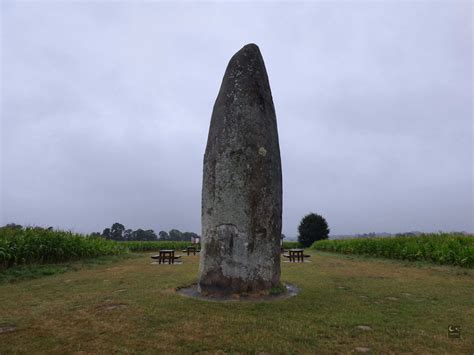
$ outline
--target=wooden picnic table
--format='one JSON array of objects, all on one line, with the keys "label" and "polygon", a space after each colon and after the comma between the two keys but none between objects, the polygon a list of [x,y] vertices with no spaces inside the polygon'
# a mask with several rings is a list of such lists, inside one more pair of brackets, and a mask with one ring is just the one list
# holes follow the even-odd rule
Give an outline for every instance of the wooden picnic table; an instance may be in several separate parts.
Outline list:
[{"label": "wooden picnic table", "polygon": [[304,262],[304,259],[308,257],[310,257],[310,255],[305,255],[304,253],[304,249],[290,249],[288,252],[288,254],[284,254],[283,256],[289,259],[290,262]]},{"label": "wooden picnic table", "polygon": [[199,252],[201,251],[194,246],[187,246],[186,249],[183,250],[183,252],[186,252],[188,256],[189,256],[192,251],[193,255],[196,255],[197,252]]},{"label": "wooden picnic table", "polygon": [[150,257],[157,260],[159,264],[166,263],[164,262],[168,261],[168,264],[174,264],[175,260],[181,258],[181,255],[175,255],[175,250],[169,249],[170,250],[165,249],[161,249],[163,250],[160,250],[158,255],[154,255]]}]

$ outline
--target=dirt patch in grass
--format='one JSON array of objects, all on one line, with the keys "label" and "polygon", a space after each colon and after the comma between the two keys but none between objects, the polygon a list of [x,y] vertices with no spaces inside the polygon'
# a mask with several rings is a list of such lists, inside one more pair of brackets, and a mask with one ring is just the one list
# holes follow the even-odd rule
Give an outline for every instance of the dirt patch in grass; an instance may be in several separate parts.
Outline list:
[{"label": "dirt patch in grass", "polygon": [[365,353],[370,352],[370,348],[364,347],[356,347],[355,350],[357,352]]},{"label": "dirt patch in grass", "polygon": [[0,324],[0,334],[8,333],[13,332],[17,330],[17,327],[15,325],[9,324]]},{"label": "dirt patch in grass", "polygon": [[360,325],[356,327],[358,328],[357,329],[365,331],[372,331],[372,328],[370,326],[364,325]]},{"label": "dirt patch in grass", "polygon": [[103,310],[107,311],[119,309],[127,308],[127,305],[122,303],[107,303],[97,307],[98,310]]}]

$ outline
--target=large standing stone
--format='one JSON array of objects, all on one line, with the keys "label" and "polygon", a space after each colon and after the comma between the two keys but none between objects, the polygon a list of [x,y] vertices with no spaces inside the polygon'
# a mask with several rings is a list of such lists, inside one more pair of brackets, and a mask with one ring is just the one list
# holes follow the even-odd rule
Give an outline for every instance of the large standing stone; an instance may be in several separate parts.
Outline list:
[{"label": "large standing stone", "polygon": [[232,57],[226,70],[213,110],[205,155],[202,197],[202,247],[199,272],[199,287],[201,292],[255,292],[268,289],[278,284],[280,279],[280,248],[282,205],[282,182],[281,165],[276,118],[272,97],[264,62],[258,47],[254,43],[245,46]]}]

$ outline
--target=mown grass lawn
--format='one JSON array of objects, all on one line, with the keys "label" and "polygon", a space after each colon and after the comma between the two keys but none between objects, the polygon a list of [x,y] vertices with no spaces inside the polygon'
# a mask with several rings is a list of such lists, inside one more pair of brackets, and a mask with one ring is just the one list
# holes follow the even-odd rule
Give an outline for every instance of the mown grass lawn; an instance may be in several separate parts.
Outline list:
[{"label": "mown grass lawn", "polygon": [[[312,252],[311,263],[297,264],[282,263],[282,280],[296,284],[301,288],[300,294],[294,298],[270,302],[210,302],[186,298],[175,293],[174,288],[196,282],[199,256],[183,256],[184,263],[180,265],[152,265],[148,254],[107,264],[98,264],[50,276],[0,285],[0,330],[0,353],[70,353],[75,352],[98,353],[126,352],[135,353],[186,353],[191,352],[214,353],[221,351],[228,353],[345,353],[368,347],[373,353],[474,353],[474,270],[454,267],[445,267],[386,260],[379,260],[317,252]],[[461,325],[462,339],[448,339],[447,330],[449,325]],[[360,325],[370,327],[366,330],[358,329]]]}]

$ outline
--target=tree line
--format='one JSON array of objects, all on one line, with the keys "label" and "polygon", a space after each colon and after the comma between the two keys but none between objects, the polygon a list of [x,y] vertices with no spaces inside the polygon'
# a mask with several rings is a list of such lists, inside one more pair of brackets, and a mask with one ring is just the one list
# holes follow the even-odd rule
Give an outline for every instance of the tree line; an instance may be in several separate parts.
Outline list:
[{"label": "tree line", "polygon": [[192,241],[193,237],[198,239],[199,235],[193,232],[182,232],[176,229],[173,229],[168,232],[164,231],[160,231],[157,235],[152,229],[144,230],[140,228],[136,230],[128,229],[121,223],[116,222],[109,228],[105,228],[102,233],[93,233],[91,235],[103,237],[103,238],[118,241],[188,241]]},{"label": "tree line", "polygon": [[[193,232],[182,232],[174,228],[168,232],[164,231],[160,231],[157,235],[152,229],[146,230],[140,229],[134,230],[125,228],[123,224],[116,222],[109,228],[105,228],[102,233],[97,232],[90,235],[107,239],[118,241],[191,241],[200,236]],[[320,214],[310,213],[302,218],[298,227],[298,242],[304,247],[310,247],[315,241],[328,239],[330,231],[327,221]],[[2,228],[22,228],[22,226],[11,222]],[[285,238],[285,234],[281,234],[281,240]],[[52,229],[52,227],[48,227],[47,229]],[[370,233],[366,236],[372,236]]]},{"label": "tree line", "polygon": [[[137,230],[126,229],[124,225],[116,222],[109,228],[105,228],[102,233],[93,233],[93,235],[100,236],[104,238],[119,241],[191,241],[200,236],[195,233],[191,232],[182,232],[174,228],[168,232],[164,231],[160,231],[158,235],[152,230],[137,229]],[[298,242],[304,247],[310,247],[315,241],[328,239],[330,231],[327,221],[320,214],[310,213],[303,217],[298,227]],[[281,237],[282,241],[286,236],[282,233]]]}]

